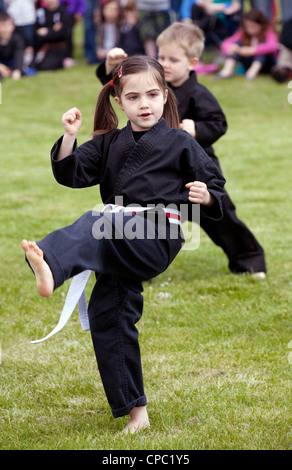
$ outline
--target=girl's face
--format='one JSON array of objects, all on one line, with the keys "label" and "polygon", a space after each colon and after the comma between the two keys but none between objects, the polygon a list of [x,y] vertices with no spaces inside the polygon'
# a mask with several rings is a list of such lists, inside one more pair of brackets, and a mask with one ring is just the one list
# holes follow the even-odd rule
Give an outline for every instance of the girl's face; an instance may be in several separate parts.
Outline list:
[{"label": "girl's face", "polygon": [[262,30],[262,26],[259,24],[253,21],[245,19],[244,22],[244,29],[247,34],[252,37],[256,37],[259,36]]},{"label": "girl's face", "polygon": [[114,23],[118,21],[120,9],[119,4],[117,1],[109,1],[111,2],[104,4],[102,12],[103,12],[103,16],[106,22],[110,23]]},{"label": "girl's face", "polygon": [[133,131],[147,131],[156,124],[163,114],[164,104],[166,103],[168,91],[160,88],[154,75],[150,72],[144,72],[127,76],[123,79],[125,82],[120,97],[114,97],[119,107],[123,110],[130,121]]}]

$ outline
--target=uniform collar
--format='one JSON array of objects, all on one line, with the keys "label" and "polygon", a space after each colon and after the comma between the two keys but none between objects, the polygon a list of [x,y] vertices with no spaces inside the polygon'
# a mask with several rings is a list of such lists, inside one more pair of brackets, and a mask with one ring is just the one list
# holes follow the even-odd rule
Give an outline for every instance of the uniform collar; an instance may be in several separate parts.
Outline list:
[{"label": "uniform collar", "polygon": [[190,71],[189,77],[183,84],[178,87],[173,86],[172,84],[168,83],[168,85],[171,89],[175,91],[175,90],[180,89],[187,88],[191,85],[193,85],[197,84],[198,80],[197,81],[197,76],[196,72],[192,70],[193,71]]}]

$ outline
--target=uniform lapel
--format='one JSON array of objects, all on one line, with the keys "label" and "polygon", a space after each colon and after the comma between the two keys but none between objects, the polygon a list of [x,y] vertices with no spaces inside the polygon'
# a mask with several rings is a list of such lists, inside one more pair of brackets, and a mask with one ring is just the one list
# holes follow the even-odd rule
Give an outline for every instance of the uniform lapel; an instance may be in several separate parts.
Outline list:
[{"label": "uniform lapel", "polygon": [[116,181],[115,188],[115,194],[120,194],[126,182],[131,175],[133,175],[145,159],[149,159],[151,154],[155,148],[159,139],[161,139],[161,132],[163,132],[163,128],[168,127],[165,121],[162,117],[156,125],[146,132],[136,144],[135,143],[131,128],[130,121],[122,131],[124,135],[122,141],[123,150],[128,156]]}]

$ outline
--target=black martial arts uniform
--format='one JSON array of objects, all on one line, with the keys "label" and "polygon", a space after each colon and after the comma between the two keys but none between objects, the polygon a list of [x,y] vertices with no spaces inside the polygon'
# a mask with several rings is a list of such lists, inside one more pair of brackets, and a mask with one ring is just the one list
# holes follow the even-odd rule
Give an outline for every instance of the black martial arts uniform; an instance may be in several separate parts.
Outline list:
[{"label": "black martial arts uniform", "polygon": [[[69,14],[63,6],[59,6],[54,10],[50,10],[46,8],[40,8],[36,10],[35,37],[35,50],[36,54],[31,65],[33,67],[39,70],[54,70],[63,68],[63,60],[67,57],[69,40],[72,27],[71,22],[71,18]],[[43,35],[37,34],[37,30],[44,27],[48,29],[47,34]],[[39,54],[41,50],[43,54]]]},{"label": "black martial arts uniform", "polygon": [[[229,259],[229,269],[233,272],[237,273],[254,272],[266,272],[265,258],[263,249],[249,229],[236,215],[236,208],[227,193],[223,201],[223,218],[220,220],[214,220],[208,219],[202,216],[200,225],[215,244],[221,247]],[[207,88],[198,83],[196,73],[192,70],[188,80],[179,87],[173,87],[169,84],[175,95],[178,103],[178,108],[180,120],[187,119],[191,119],[195,122],[196,128],[196,140],[220,169],[220,165],[218,159],[215,154],[212,145],[227,131],[227,124],[225,116],[219,104],[215,98]],[[105,63],[98,65],[96,71],[96,75],[103,84],[110,80],[111,75],[106,75],[105,70]]]},{"label": "black martial arts uniform", "polygon": [[[14,31],[11,36],[7,44],[3,45],[0,44],[0,62],[8,67],[12,70],[18,70],[22,71],[23,65],[23,57],[25,46],[25,42],[22,35],[16,31]],[[1,74],[0,77],[1,79]]]},{"label": "black martial arts uniform", "polygon": [[[263,249],[249,229],[236,215],[236,208],[227,193],[223,201],[223,217],[219,222],[201,217],[201,226],[212,240],[216,244],[222,248],[226,254],[229,260],[229,267],[231,271],[236,273],[253,272],[266,272],[266,267]],[[177,99],[180,119],[191,119],[195,122],[196,128],[196,139],[220,169],[218,158],[215,156],[212,144],[220,138],[227,130],[227,125],[225,117],[222,110],[217,101],[207,88],[198,83],[196,73],[192,71],[188,80],[178,88],[171,87]]]},{"label": "black martial arts uniform", "polygon": [[[169,223],[164,211],[153,211],[149,221],[150,210],[134,214],[125,213],[87,212],[71,225],[51,233],[38,243],[52,271],[56,288],[73,275],[88,269],[95,271],[97,279],[90,300],[88,310],[90,328],[98,366],[108,400],[114,417],[128,415],[133,407],[147,405],[144,392],[137,330],[135,324],[142,315],[143,299],[141,294],[143,281],[158,275],[168,267],[183,245],[183,239],[179,225]],[[216,219],[222,216],[222,199],[225,193],[223,188],[225,181],[220,171],[195,140],[184,131],[170,129],[163,118],[135,143],[130,123],[124,128],[98,136],[74,149],[73,153],[60,161],[56,160],[62,139],[56,142],[52,150],[52,165],[54,176],[59,183],[74,188],[81,188],[99,184],[103,204],[115,204],[118,196],[126,207],[130,204],[144,206],[161,204],[168,206],[173,203],[179,208],[188,201],[188,189],[184,187],[187,182],[197,180],[205,182],[216,203],[211,207],[200,206],[203,214]],[[122,235],[124,227],[134,218],[136,227],[151,226],[153,237],[128,239]],[[159,236],[162,224],[166,228],[164,236]],[[99,227],[102,220],[104,234]],[[101,235],[111,233],[111,238]]]}]

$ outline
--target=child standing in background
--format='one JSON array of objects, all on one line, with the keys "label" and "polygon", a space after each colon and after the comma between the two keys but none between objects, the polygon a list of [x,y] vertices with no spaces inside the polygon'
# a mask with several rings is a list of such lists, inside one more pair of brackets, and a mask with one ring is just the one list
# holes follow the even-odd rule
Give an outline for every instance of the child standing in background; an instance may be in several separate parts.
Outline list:
[{"label": "child standing in background", "polygon": [[74,59],[73,61],[74,53],[74,47],[73,36],[74,26],[84,17],[85,13],[85,0],[60,0],[60,5],[64,6],[71,19],[68,32],[68,41],[67,39],[68,46],[68,50],[66,58],[64,60],[64,66],[67,67],[74,65]]},{"label": "child standing in background", "polygon": [[[137,329],[135,325],[143,312],[142,282],[158,275],[166,269],[181,249],[183,241],[179,220],[179,210],[169,215],[166,208],[171,204],[178,208],[185,203],[200,204],[204,217],[221,218],[225,181],[217,167],[193,138],[189,134],[178,129],[179,123],[175,98],[166,85],[163,68],[153,57],[136,56],[124,59],[113,72],[112,80],[104,86],[99,95],[94,118],[94,138],[77,148],[76,139],[82,120],[80,111],[76,108],[71,109],[63,115],[64,136],[57,141],[52,150],[52,166],[55,177],[59,183],[70,187],[81,188],[99,184],[103,204],[115,205],[117,196],[124,204],[111,212],[87,212],[71,225],[51,233],[38,243],[23,240],[22,245],[29,263],[36,276],[37,289],[42,296],[49,296],[69,278],[85,270],[95,271],[97,278],[89,304],[88,312],[91,335],[101,378],[114,418],[130,414],[130,421],[124,431],[135,432],[149,425],[144,388]],[[112,89],[118,105],[125,113],[129,120],[126,128],[118,129],[118,118],[111,104]],[[145,236],[127,237],[126,230],[128,224],[136,227],[136,232]]]},{"label": "child standing in background", "polygon": [[138,22],[139,14],[138,9],[137,11],[135,0],[129,0],[126,5],[122,9],[122,16],[123,16],[120,28],[120,36],[119,40],[118,47],[122,48],[129,56],[134,55],[141,55],[145,54],[144,47],[139,35],[139,26]]},{"label": "child standing in background", "polygon": [[108,51],[117,45],[119,40],[120,34],[121,12],[121,8],[118,0],[101,0],[101,22],[98,27],[97,44],[96,54],[98,61],[103,61],[106,56]]},{"label": "child standing in background", "polygon": [[268,19],[257,9],[253,9],[244,15],[241,28],[230,37],[224,40],[222,44],[222,52],[227,58],[222,69],[217,76],[220,78],[228,78],[233,76],[235,68],[239,62],[245,67],[245,76],[247,80],[254,80],[260,72],[269,72],[271,68],[275,63],[276,59],[276,55],[279,47],[277,35],[272,28]]},{"label": "child standing in background", "polygon": [[23,36],[25,40],[24,62],[24,66],[28,66],[31,62],[33,58],[34,50],[34,27],[36,19],[36,15],[35,0],[5,0],[6,9],[16,27],[16,30],[20,32]]},{"label": "child standing in background", "polygon": [[146,55],[157,57],[156,37],[170,24],[170,14],[171,4],[170,0],[136,0],[136,5],[139,12],[139,27],[140,39],[143,44]]}]

